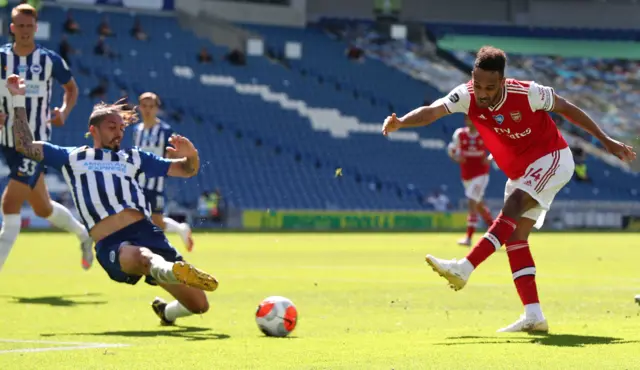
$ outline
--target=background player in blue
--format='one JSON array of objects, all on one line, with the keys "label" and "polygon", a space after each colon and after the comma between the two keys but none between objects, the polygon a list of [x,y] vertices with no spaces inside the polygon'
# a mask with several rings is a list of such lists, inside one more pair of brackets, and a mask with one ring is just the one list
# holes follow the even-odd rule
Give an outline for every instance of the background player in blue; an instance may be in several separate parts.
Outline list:
[{"label": "background player in blue", "polygon": [[20,77],[13,75],[7,80],[7,88],[11,92],[15,114],[13,129],[17,150],[32,159],[61,171],[73,195],[74,201],[86,226],[95,242],[97,260],[113,281],[135,285],[144,275],[149,285],[159,285],[177,299],[169,304],[157,297],[151,305],[163,324],[173,324],[178,317],[207,312],[208,302],[204,291],[214,291],[218,285],[217,279],[184,261],[178,251],[169,244],[162,230],[150,221],[151,212],[138,181],[142,174],[152,177],[167,176],[188,178],[197,175],[200,165],[198,152],[189,140],[179,135],[173,136],[170,142],[173,146],[169,150],[173,159],[167,159],[137,149],[119,150],[126,125],[137,120],[135,111],[123,111],[124,105],[107,105],[102,103],[95,106],[89,120],[89,132],[93,138],[93,147],[62,147],[41,141],[35,141],[27,122],[25,104],[25,83]]},{"label": "background player in blue", "polygon": [[[26,111],[29,126],[36,140],[49,141],[51,133],[51,123],[57,126],[63,125],[66,118],[76,102],[79,91],[67,65],[58,54],[35,44],[37,12],[31,5],[23,4],[12,9],[12,22],[10,27],[15,39],[14,43],[0,47],[0,77],[4,82],[13,73],[21,76],[26,82],[27,89],[26,102]],[[0,233],[0,270],[4,263],[20,231],[21,225],[20,211],[23,203],[28,200],[36,215],[48,220],[57,227],[75,233],[81,241],[82,255],[82,266],[88,270],[93,260],[92,247],[93,243],[86,229],[72,215],[67,208],[50,199],[44,179],[44,166],[16,152],[12,128],[15,119],[11,106],[11,98],[3,82],[0,86],[0,107],[3,112],[0,122],[5,126],[0,133],[0,144],[5,160],[10,168],[10,179],[2,197],[3,224]],[[50,111],[50,102],[54,78],[65,90],[63,106]]]},{"label": "background player in blue", "polygon": [[[167,153],[166,148],[170,145],[169,141],[174,132],[169,125],[157,117],[159,107],[161,103],[157,95],[151,92],[145,92],[139,96],[139,108],[143,121],[135,126],[133,132],[133,144],[141,150],[153,153],[161,157],[167,157]],[[157,177],[145,178],[140,178],[140,184],[144,190],[145,197],[150,204],[153,222],[166,232],[174,233],[178,233],[181,237],[188,251],[192,250],[194,245],[190,226],[186,223],[179,223],[168,217],[164,217],[166,199],[164,190],[165,182],[165,177]]]}]

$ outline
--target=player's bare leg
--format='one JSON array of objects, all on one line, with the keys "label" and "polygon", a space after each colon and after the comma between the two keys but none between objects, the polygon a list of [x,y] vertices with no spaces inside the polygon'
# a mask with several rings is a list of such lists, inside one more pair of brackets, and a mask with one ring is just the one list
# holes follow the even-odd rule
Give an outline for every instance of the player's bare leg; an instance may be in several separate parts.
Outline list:
[{"label": "player's bare leg", "polygon": [[147,248],[139,246],[125,245],[120,247],[118,257],[120,264],[121,270],[127,274],[133,275],[144,276],[151,275],[158,283],[169,284],[182,284],[206,291],[215,291],[218,286],[218,282],[215,277],[207,273],[196,268],[192,265],[184,261],[174,262],[168,262],[162,256],[155,254]]},{"label": "player's bare leg", "polygon": [[152,221],[153,223],[164,231],[168,231],[166,229],[167,226],[164,221],[164,217],[162,213],[153,213],[152,216]]},{"label": "player's bare leg", "polygon": [[510,239],[516,228],[518,222],[523,214],[537,205],[537,201],[533,199],[530,195],[520,189],[516,189],[506,200],[501,212],[485,234],[476,244],[466,257],[460,260],[443,260],[430,255],[426,255],[426,261],[436,273],[448,280],[450,287],[456,291],[462,289],[466,284],[472,272],[485,260],[502,246],[506,241]]},{"label": "player's bare leg", "polygon": [[158,284],[164,289],[172,295],[176,300],[168,303],[161,298],[156,297],[151,305],[155,313],[160,319],[162,325],[174,325],[177,318],[189,316],[195,314],[202,314],[208,311],[209,304],[205,293],[201,290],[184,285],[178,285]]},{"label": "player's bare leg", "polygon": [[489,208],[485,205],[483,201],[479,201],[481,202],[476,202],[476,210],[478,214],[482,217],[487,226],[488,226],[492,225],[493,221],[494,221]]},{"label": "player's bare leg", "polygon": [[465,238],[458,240],[458,245],[467,246],[471,246],[472,238],[477,226],[477,211],[478,205],[476,201],[472,199],[468,199],[468,209],[469,213],[467,219],[467,232]]},{"label": "player's bare leg", "polygon": [[23,203],[28,199],[31,189],[28,185],[10,178],[7,186],[4,191],[2,197],[2,202],[3,222],[0,231],[0,270],[1,270],[16,240],[21,228],[21,219],[20,212]]},{"label": "player's bare leg", "polygon": [[160,213],[152,213],[152,219],[153,223],[168,233],[178,233],[183,241],[187,250],[187,251],[191,252],[193,248],[194,244],[191,230],[190,226],[186,223],[180,223],[168,217],[164,217],[164,215]]},{"label": "player's bare leg", "polygon": [[514,323],[497,331],[500,332],[548,332],[549,329],[548,324],[541,309],[535,277],[536,271],[535,263],[530,250],[528,240],[529,234],[537,221],[524,217],[518,221],[516,229],[506,244],[506,248],[514,282],[524,308],[524,314]]},{"label": "player's bare leg", "polygon": [[67,208],[51,199],[44,179],[44,175],[41,174],[35,186],[29,195],[28,200],[36,215],[47,220],[57,227],[72,233],[76,234],[80,242],[80,247],[82,255],[81,264],[84,269],[89,269],[92,265],[94,257],[92,248],[93,246],[93,241],[86,229],[71,213]]}]

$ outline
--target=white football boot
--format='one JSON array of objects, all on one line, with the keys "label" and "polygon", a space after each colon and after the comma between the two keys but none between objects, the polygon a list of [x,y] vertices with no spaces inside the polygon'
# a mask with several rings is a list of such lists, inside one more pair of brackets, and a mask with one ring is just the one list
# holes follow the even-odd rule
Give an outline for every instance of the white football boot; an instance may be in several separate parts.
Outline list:
[{"label": "white football boot", "polygon": [[457,244],[461,246],[465,246],[470,247],[471,245],[471,240],[472,239],[464,237],[466,238],[459,239],[457,242]]},{"label": "white football boot", "polygon": [[640,294],[638,295],[636,295],[635,298],[635,302],[640,305]]},{"label": "white football boot", "polygon": [[448,280],[450,287],[455,291],[462,289],[466,284],[470,276],[470,272],[466,272],[460,262],[455,259],[448,260],[439,259],[427,254],[426,261],[432,268],[437,273],[444,278]]},{"label": "white football boot", "polygon": [[192,252],[194,245],[191,228],[190,228],[189,224],[185,223],[181,223],[180,228],[178,232],[180,236],[183,241],[188,252]]},{"label": "white football boot", "polygon": [[93,248],[94,241],[90,236],[88,238],[81,242],[80,246],[82,254],[82,258],[81,262],[83,269],[88,270],[92,265],[94,259]]},{"label": "white football boot", "polygon": [[548,333],[549,327],[546,319],[541,320],[535,316],[527,316],[526,314],[522,314],[518,320],[512,324],[506,327],[497,330],[497,332],[516,332],[539,333]]}]

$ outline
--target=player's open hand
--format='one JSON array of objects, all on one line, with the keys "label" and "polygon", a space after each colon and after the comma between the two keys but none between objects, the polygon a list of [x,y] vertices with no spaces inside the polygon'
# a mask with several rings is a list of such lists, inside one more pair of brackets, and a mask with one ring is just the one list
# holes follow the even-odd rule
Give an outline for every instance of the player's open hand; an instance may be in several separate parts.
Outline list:
[{"label": "player's open hand", "polygon": [[24,79],[17,75],[13,74],[7,78],[6,86],[12,96],[19,95],[26,95],[26,85]]},{"label": "player's open hand", "polygon": [[52,117],[50,118],[49,122],[56,126],[63,126],[66,120],[66,112],[63,110],[57,107],[55,107],[52,113]]},{"label": "player's open hand", "polygon": [[193,144],[190,140],[183,136],[177,134],[172,136],[169,140],[170,144],[174,147],[166,147],[168,158],[181,158],[197,156],[198,152]]},{"label": "player's open hand", "polygon": [[383,135],[387,135],[392,132],[394,132],[400,129],[401,127],[401,122],[397,117],[395,113],[392,113],[392,115],[387,117],[384,122],[382,130]]},{"label": "player's open hand", "polygon": [[619,141],[613,139],[607,136],[607,139],[602,141],[603,145],[608,152],[614,155],[623,161],[630,162],[636,159],[636,153],[631,146],[625,144]]},{"label": "player's open hand", "polygon": [[6,113],[2,112],[0,112],[0,130],[2,130],[5,126],[7,117]]}]

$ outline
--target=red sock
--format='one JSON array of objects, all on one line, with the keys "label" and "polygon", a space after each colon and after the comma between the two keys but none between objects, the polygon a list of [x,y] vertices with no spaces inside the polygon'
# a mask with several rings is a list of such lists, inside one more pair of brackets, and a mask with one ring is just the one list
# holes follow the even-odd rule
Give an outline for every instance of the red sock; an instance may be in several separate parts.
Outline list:
[{"label": "red sock", "polygon": [[493,221],[493,219],[490,211],[488,207],[485,206],[480,209],[480,214],[484,221],[487,225],[492,225]]},{"label": "red sock", "polygon": [[467,238],[470,239],[474,233],[477,225],[477,216],[475,213],[471,213],[468,215],[467,222]]},{"label": "red sock", "polygon": [[502,246],[509,238],[513,233],[516,227],[516,221],[503,215],[501,212],[497,219],[493,223],[488,230],[466,257],[469,262],[475,267],[476,267]]},{"label": "red sock", "polygon": [[539,303],[537,288],[535,280],[536,269],[534,261],[530,251],[529,246],[527,241],[516,241],[508,243],[506,248],[513,277],[516,288],[523,304],[524,305],[535,303]]}]

